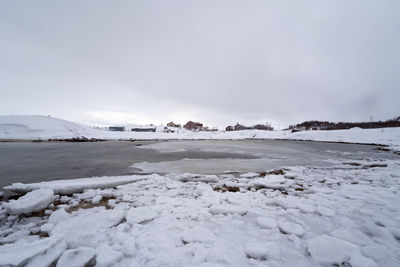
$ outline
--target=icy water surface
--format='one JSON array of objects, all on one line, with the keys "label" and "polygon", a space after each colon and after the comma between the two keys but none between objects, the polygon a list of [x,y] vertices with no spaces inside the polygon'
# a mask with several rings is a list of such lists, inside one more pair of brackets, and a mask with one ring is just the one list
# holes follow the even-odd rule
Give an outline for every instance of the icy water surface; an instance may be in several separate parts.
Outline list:
[{"label": "icy water surface", "polygon": [[204,141],[183,141],[139,142],[116,141],[87,143],[0,143],[0,188],[15,182],[29,183],[59,179],[66,179],[97,176],[106,176],[132,174],[143,171],[164,173],[171,172],[212,173],[221,173],[229,171],[245,172],[252,171],[261,171],[271,168],[300,165],[314,166],[329,165],[329,160],[346,158],[350,160],[365,159],[390,158],[396,156],[388,153],[377,151],[374,146],[330,143],[274,140],[237,140],[233,141],[219,140],[206,140]]}]

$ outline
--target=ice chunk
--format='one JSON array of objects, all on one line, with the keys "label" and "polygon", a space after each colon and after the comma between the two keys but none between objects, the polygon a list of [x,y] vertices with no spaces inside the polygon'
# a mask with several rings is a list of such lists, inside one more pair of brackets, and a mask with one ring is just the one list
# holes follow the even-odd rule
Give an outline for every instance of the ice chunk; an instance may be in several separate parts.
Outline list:
[{"label": "ice chunk", "polygon": [[269,229],[275,228],[277,227],[277,223],[275,219],[267,217],[258,217],[257,220],[258,225],[259,225],[264,228],[271,228]]},{"label": "ice chunk", "polygon": [[194,242],[212,242],[216,239],[215,238],[214,234],[209,230],[204,227],[200,226],[195,226],[195,227],[189,230],[187,230],[183,233],[182,240],[187,243]]},{"label": "ice chunk", "polygon": [[99,204],[102,199],[102,196],[100,195],[98,195],[94,197],[91,202],[93,204]]},{"label": "ice chunk", "polygon": [[5,205],[11,214],[18,215],[23,214],[27,214],[40,211],[44,209],[53,201],[54,193],[52,189],[45,188],[41,189],[38,189],[28,193],[16,200],[11,200]]},{"label": "ice chunk", "polygon": [[248,257],[262,260],[266,260],[268,251],[264,244],[260,242],[250,242],[252,243],[247,243],[245,247],[245,252]]},{"label": "ice chunk", "polygon": [[219,181],[218,177],[215,175],[202,175],[186,173],[184,174],[182,174],[178,179],[179,181],[184,182],[194,181],[201,182],[210,183]]},{"label": "ice chunk", "polygon": [[115,265],[118,261],[120,261],[123,256],[124,255],[120,252],[113,249],[109,246],[105,244],[103,244],[96,248],[95,252],[96,254],[96,266],[99,267],[104,267],[111,266]]},{"label": "ice chunk", "polygon": [[250,173],[244,173],[240,175],[240,177],[245,178],[252,178],[260,176],[260,174],[258,173],[252,172],[248,172]]},{"label": "ice chunk", "polygon": [[318,206],[317,209],[317,211],[320,215],[328,217],[332,217],[336,214],[335,213],[333,210],[323,206]]},{"label": "ice chunk", "polygon": [[315,207],[312,205],[304,203],[297,203],[296,206],[299,210],[305,213],[313,213],[315,211]]},{"label": "ice chunk", "polygon": [[89,263],[94,260],[95,253],[93,249],[88,247],[78,247],[80,248],[66,250],[61,256],[57,263],[56,267],[81,267],[85,266]]},{"label": "ice chunk", "polygon": [[135,238],[133,237],[128,237],[124,242],[122,246],[121,251],[126,255],[130,256],[134,256],[135,252],[136,252],[135,243]]},{"label": "ice chunk", "polygon": [[95,208],[88,210],[84,210],[80,212],[73,217],[65,221],[60,222],[51,230],[50,235],[59,236],[66,242],[69,248],[74,248],[87,246],[91,247],[95,247],[97,246],[106,239],[107,230],[121,222],[124,217],[124,213],[119,210],[106,210],[103,208]]},{"label": "ice chunk", "polygon": [[152,175],[145,175],[137,176],[139,175],[119,176],[108,177],[106,176],[102,177],[82,178],[78,179],[62,180],[58,180],[46,182],[35,183],[29,184],[15,183],[9,186],[3,187],[6,189],[18,193],[25,193],[34,190],[42,188],[51,188],[55,193],[60,194],[68,194],[82,192],[86,189],[99,189],[116,187],[116,186],[156,177],[159,175],[154,174]]},{"label": "ice chunk", "polygon": [[275,259],[279,257],[280,253],[278,244],[274,242],[250,242],[246,244],[245,248],[245,252],[248,257],[251,258],[263,260],[275,258]]},{"label": "ice chunk", "polygon": [[67,248],[65,242],[60,242],[50,248],[44,253],[37,256],[30,261],[25,267],[34,267],[51,266],[51,264],[55,262]]},{"label": "ice chunk", "polygon": [[54,225],[50,223],[46,223],[40,226],[40,231],[46,233],[50,233],[51,231],[54,227]]},{"label": "ice chunk", "polygon": [[350,264],[350,266],[377,266],[375,262],[372,260],[363,256],[360,251],[359,247],[349,242],[326,235],[321,235],[308,240],[308,251],[313,259],[317,262],[324,265],[343,265]]},{"label": "ice chunk", "polygon": [[9,243],[14,242],[27,236],[31,233],[30,232],[29,230],[25,230],[23,229],[10,234],[6,237],[2,239],[1,240],[2,243]]},{"label": "ice chunk", "polygon": [[357,229],[349,228],[345,228],[347,229],[338,229],[332,232],[333,236],[350,242],[355,244],[364,246],[366,245],[370,245],[373,243],[371,239],[366,235]]},{"label": "ice chunk", "polygon": [[50,215],[48,222],[55,225],[59,223],[60,222],[65,221],[71,218],[71,215],[68,213],[63,209],[58,209],[60,210],[57,210]]},{"label": "ice chunk", "polygon": [[261,178],[257,179],[252,182],[252,186],[257,189],[265,188],[272,189],[283,189],[289,187],[293,182],[289,180],[285,179],[286,178],[282,175],[276,175],[272,176],[266,176],[265,178]]},{"label": "ice chunk", "polygon": [[158,212],[150,207],[138,207],[136,208],[132,208],[127,212],[126,219],[129,224],[142,223],[146,221],[150,221],[158,216]]},{"label": "ice chunk", "polygon": [[15,266],[19,266],[27,263],[31,259],[36,256],[43,253],[49,249],[55,246],[61,242],[59,238],[54,237],[47,238],[38,240],[31,242],[21,241],[16,243],[0,246],[0,266],[9,266],[7,265]]},{"label": "ice chunk", "polygon": [[294,234],[300,237],[302,237],[304,234],[305,233],[303,227],[300,225],[292,222],[284,221],[286,222],[279,223],[279,228],[282,233],[287,234]]},{"label": "ice chunk", "polygon": [[242,215],[246,213],[247,211],[247,210],[239,206],[227,204],[219,204],[217,205],[213,205],[209,210],[210,213],[215,215],[222,214],[226,215],[227,214],[237,214]]}]

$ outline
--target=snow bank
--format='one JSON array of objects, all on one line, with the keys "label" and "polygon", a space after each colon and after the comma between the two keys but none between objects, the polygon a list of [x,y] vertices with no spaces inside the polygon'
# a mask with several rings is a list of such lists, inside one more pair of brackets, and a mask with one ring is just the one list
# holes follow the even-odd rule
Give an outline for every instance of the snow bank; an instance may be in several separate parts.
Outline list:
[{"label": "snow bank", "polygon": [[89,128],[78,124],[46,116],[0,116],[0,139],[20,139],[24,140],[45,139],[64,139],[82,137],[104,139],[140,139],[144,140],[163,139],[245,139],[249,138],[270,139],[287,139],[321,141],[361,143],[370,143],[388,145],[396,149],[400,150],[400,127],[394,128],[374,129],[365,129],[355,128],[347,130],[317,131],[304,131],[292,133],[289,131],[272,131],[250,130],[226,132],[195,132],[184,130],[174,133],[150,132],[114,132]]},{"label": "snow bank", "polygon": [[16,200],[12,200],[6,204],[6,208],[8,209],[10,213],[16,215],[23,214],[27,214],[40,211],[44,209],[53,201],[54,193],[52,189],[46,188],[37,189],[30,192]]},{"label": "snow bank", "polygon": [[53,190],[57,194],[69,194],[78,192],[82,192],[86,189],[95,189],[112,188],[120,185],[138,181],[143,179],[147,179],[152,177],[152,175],[140,175],[136,176],[116,176],[108,177],[110,176],[99,177],[85,178],[66,180],[58,180],[46,182],[35,183],[27,184],[19,183],[15,183],[9,186],[4,187],[4,189],[9,190],[16,193],[25,193],[34,190],[43,188],[47,188]]}]

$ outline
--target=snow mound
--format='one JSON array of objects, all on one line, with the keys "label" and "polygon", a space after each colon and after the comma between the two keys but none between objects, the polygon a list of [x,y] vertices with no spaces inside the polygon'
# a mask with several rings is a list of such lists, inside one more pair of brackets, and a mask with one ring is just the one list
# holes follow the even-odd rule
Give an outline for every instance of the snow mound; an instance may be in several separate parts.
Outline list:
[{"label": "snow mound", "polygon": [[73,138],[85,136],[89,136],[92,129],[80,125],[75,123],[47,116],[33,115],[34,116],[15,115],[13,116],[0,116],[0,139],[44,139],[57,138],[61,139],[68,138]]},{"label": "snow mound", "polygon": [[27,214],[40,211],[44,209],[53,201],[54,193],[52,189],[46,188],[38,189],[28,193],[16,200],[11,200],[5,205],[11,214],[18,215],[23,214]]},{"label": "snow mound", "polygon": [[9,186],[3,187],[7,190],[17,193],[25,193],[34,190],[42,188],[47,188],[52,189],[55,193],[60,194],[68,194],[82,192],[86,189],[97,189],[112,188],[116,186],[139,181],[140,180],[151,178],[158,175],[146,175],[134,176],[116,176],[108,177],[110,176],[99,177],[85,178],[65,180],[58,180],[46,182],[35,183],[27,184],[19,183],[15,183]]}]

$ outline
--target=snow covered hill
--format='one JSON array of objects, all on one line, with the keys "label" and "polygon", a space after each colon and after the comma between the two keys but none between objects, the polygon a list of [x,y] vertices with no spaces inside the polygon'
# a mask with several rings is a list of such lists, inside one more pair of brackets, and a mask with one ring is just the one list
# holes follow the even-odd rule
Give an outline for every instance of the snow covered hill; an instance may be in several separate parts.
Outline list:
[{"label": "snow covered hill", "polygon": [[388,145],[396,150],[400,150],[400,128],[368,129],[355,128],[347,130],[317,131],[305,131],[293,133],[289,131],[272,131],[250,130],[227,132],[195,132],[184,130],[173,133],[151,132],[113,132],[105,130],[94,129],[75,123],[51,117],[38,115],[32,116],[19,115],[17,116],[0,116],[0,139],[14,139],[31,140],[40,139],[44,140],[49,139],[64,139],[82,137],[88,138],[109,139],[142,139],[146,140],[157,139],[240,139],[253,138],[305,140],[356,143],[370,143]]},{"label": "snow covered hill", "polygon": [[93,129],[91,129],[75,123],[47,116],[33,115],[29,116],[21,115],[15,115],[11,116],[0,116],[0,139],[44,139],[57,138],[61,139],[66,138],[71,138],[92,135]]}]

